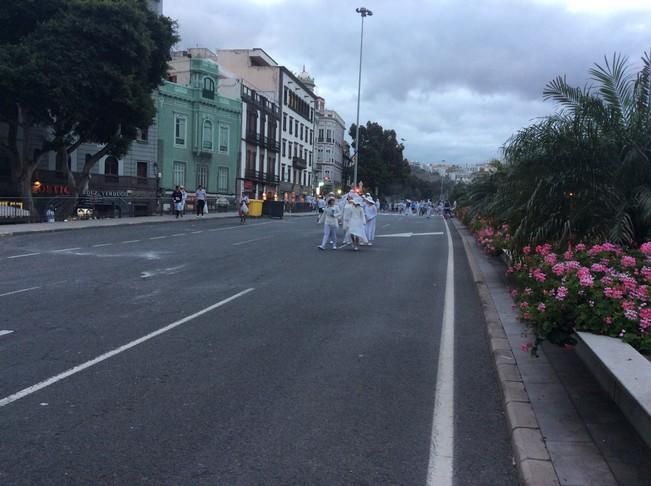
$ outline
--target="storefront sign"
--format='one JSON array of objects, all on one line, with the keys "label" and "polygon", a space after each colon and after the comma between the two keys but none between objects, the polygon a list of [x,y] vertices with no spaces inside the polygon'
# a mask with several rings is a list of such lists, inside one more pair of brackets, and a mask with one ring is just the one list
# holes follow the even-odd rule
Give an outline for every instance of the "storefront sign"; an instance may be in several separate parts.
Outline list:
[{"label": "storefront sign", "polygon": [[112,198],[124,198],[128,197],[127,191],[88,191],[84,193],[84,196],[99,198],[97,197]]}]

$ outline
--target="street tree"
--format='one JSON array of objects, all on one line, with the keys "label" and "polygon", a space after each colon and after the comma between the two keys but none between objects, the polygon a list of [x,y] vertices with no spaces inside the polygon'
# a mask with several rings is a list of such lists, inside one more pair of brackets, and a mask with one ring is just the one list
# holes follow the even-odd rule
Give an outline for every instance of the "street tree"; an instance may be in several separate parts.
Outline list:
[{"label": "street tree", "polygon": [[[0,147],[9,161],[10,182],[14,192],[22,197],[27,209],[33,209],[31,194],[32,177],[41,157],[51,151],[65,161],[61,165],[67,173],[69,184],[75,197],[87,189],[90,172],[98,160],[109,154],[120,157],[127,151],[138,130],[149,127],[155,115],[155,106],[152,94],[166,74],[170,49],[177,40],[176,25],[171,19],[150,12],[146,0],[8,0],[0,8],[0,87],[4,95],[0,103],[0,121],[6,125],[6,138],[0,140]],[[67,164],[68,155],[84,143],[98,144],[98,150],[86,159],[83,169],[74,175]],[[36,132],[46,135],[34,151],[30,145]]]},{"label": "street tree", "polygon": [[[410,173],[409,165],[403,156],[404,145],[400,143],[394,130],[385,130],[379,123],[369,121],[365,126],[360,126],[359,135],[359,149],[358,181],[363,181],[365,187],[369,187],[373,190],[377,189],[381,194],[392,194],[396,187],[402,187],[407,180]],[[349,133],[353,140],[354,153],[357,153],[356,125],[352,123]]]}]

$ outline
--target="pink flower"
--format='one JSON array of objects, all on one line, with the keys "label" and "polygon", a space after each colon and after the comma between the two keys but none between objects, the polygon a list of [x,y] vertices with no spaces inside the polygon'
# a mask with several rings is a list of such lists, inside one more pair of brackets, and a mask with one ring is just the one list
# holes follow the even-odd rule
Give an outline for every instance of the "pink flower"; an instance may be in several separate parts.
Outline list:
[{"label": "pink flower", "polygon": [[546,263],[549,265],[554,265],[557,261],[557,255],[553,253],[548,253],[544,258],[545,263]]},{"label": "pink flower", "polygon": [[555,298],[560,301],[562,301],[566,298],[568,294],[568,290],[566,287],[562,286],[557,289]]},{"label": "pink flower", "polygon": [[592,272],[605,273],[607,269],[607,268],[605,265],[597,263],[593,264],[592,264],[590,268]]},{"label": "pink flower", "polygon": [[564,252],[563,257],[565,260],[569,260],[573,258],[574,255],[572,251],[570,250],[566,250],[568,251]]},{"label": "pink flower", "polygon": [[510,293],[512,298],[516,298],[518,295],[518,291],[516,289],[512,289]]},{"label": "pink flower", "polygon": [[603,294],[607,297],[619,300],[623,298],[623,292],[621,289],[610,287],[606,287],[603,292]]},{"label": "pink flower", "polygon": [[624,267],[634,267],[638,264],[635,258],[631,256],[623,256],[620,261],[621,265]]},{"label": "pink flower", "polygon": [[551,244],[547,243],[544,243],[546,244],[536,246],[536,253],[542,256],[545,256],[550,253],[552,248]]},{"label": "pink flower", "polygon": [[528,255],[531,253],[531,247],[529,246],[525,246],[522,251],[523,251],[523,254]]},{"label": "pink flower", "polygon": [[576,245],[575,249],[577,252],[581,252],[586,250],[586,245],[582,243],[580,243]]},{"label": "pink flower", "polygon": [[529,296],[533,294],[533,290],[530,288],[528,287],[524,289],[524,294]]},{"label": "pink flower", "polygon": [[640,250],[643,254],[647,256],[651,255],[651,242],[645,242],[640,246]]},{"label": "pink flower", "polygon": [[606,316],[604,319],[605,323],[608,325],[612,325],[613,320],[611,316]]},{"label": "pink flower", "polygon": [[523,318],[526,320],[530,320],[531,318],[531,316],[529,312],[525,312],[523,315]]},{"label": "pink flower", "polygon": [[579,269],[581,266],[580,262],[579,262],[575,260],[571,260],[565,262],[566,269]]},{"label": "pink flower", "polygon": [[552,271],[556,276],[560,276],[564,274],[565,272],[565,267],[564,263],[557,263],[552,267]]},{"label": "pink flower", "polygon": [[519,305],[520,308],[522,309],[526,309],[530,306],[529,305],[527,301],[522,301]]},{"label": "pink flower", "polygon": [[625,317],[629,320],[630,320],[634,321],[638,319],[638,315],[636,311],[634,310],[625,310],[624,313]]},{"label": "pink flower", "polygon": [[537,307],[537,310],[542,313],[544,313],[546,307],[544,303],[539,303]]},{"label": "pink flower", "polygon": [[532,275],[535,280],[539,282],[544,282],[546,279],[546,275],[543,271],[538,268],[537,268],[533,270]]},{"label": "pink flower", "polygon": [[645,279],[651,281],[651,268],[646,266],[643,266],[641,270],[642,273]]}]

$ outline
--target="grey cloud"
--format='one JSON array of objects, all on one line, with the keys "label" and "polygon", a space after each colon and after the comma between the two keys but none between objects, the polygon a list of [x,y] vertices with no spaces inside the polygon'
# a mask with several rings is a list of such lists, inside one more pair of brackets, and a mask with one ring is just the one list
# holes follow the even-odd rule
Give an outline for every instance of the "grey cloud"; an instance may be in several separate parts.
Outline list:
[{"label": "grey cloud", "polygon": [[[546,83],[564,73],[572,84],[586,84],[589,67],[615,52],[620,52],[636,62],[645,50],[651,47],[645,25],[651,25],[651,12],[647,10],[605,16],[572,13],[560,7],[515,0],[487,0],[479,2],[369,0],[364,4],[376,14],[365,22],[364,57],[361,121],[372,120],[395,129],[407,140],[406,156],[422,161],[449,160],[478,162],[497,155],[501,146],[514,132],[552,110],[552,104],[542,104],[542,91]],[[356,5],[347,0],[287,1],[267,6],[239,1],[196,0],[190,9],[182,0],[165,0],[165,13],[179,20],[183,46],[230,47],[262,47],[278,62],[298,71],[304,64],[317,81],[319,93],[325,96],[330,107],[339,111],[348,124],[354,122],[357,94],[360,19],[354,10]]]}]

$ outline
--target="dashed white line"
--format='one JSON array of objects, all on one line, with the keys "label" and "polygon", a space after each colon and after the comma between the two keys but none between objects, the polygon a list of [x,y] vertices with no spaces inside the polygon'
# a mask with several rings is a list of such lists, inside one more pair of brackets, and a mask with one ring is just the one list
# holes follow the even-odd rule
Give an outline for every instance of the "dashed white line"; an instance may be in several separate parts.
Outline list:
[{"label": "dashed white line", "polygon": [[187,234],[185,233],[176,233],[178,234],[174,234],[170,235],[173,237],[177,237],[184,236]]},{"label": "dashed white line", "polygon": [[269,239],[272,237],[270,236],[266,236],[268,237],[263,237],[247,240],[235,243],[233,243],[233,246],[237,246],[245,244],[263,240]]},{"label": "dashed white line", "polygon": [[6,257],[9,259],[14,259],[32,256],[38,255],[41,253],[39,252],[34,252],[36,253],[32,253],[17,255]]},{"label": "dashed white line", "polygon": [[113,245],[113,243],[100,243],[102,244],[97,244],[91,246],[94,248],[104,247]]},{"label": "dashed white line", "polygon": [[120,243],[125,244],[137,243],[141,241],[142,240],[126,240],[128,241],[123,241]]},{"label": "dashed white line", "polygon": [[14,332],[13,330],[0,330],[0,336],[6,335],[10,334]]},{"label": "dashed white line", "polygon": [[191,234],[198,234],[203,233],[203,230],[201,230],[197,231],[191,232]]},{"label": "dashed white line", "polygon": [[454,441],[454,327],[455,315],[454,310],[455,304],[454,281],[454,248],[447,221],[443,220],[446,227],[448,246],[448,255],[442,329],[441,333],[433,418],[427,479],[427,486],[453,486]]},{"label": "dashed white line", "polygon": [[2,297],[30,291],[35,290],[41,288],[38,286],[34,287],[19,290],[8,292],[1,294],[0,293],[0,297]]},{"label": "dashed white line", "polygon": [[152,237],[148,238],[151,240],[156,240],[168,238],[168,236],[166,235],[162,236],[160,236]]},{"label": "dashed white line", "polygon": [[72,251],[79,250],[82,248],[78,247],[73,247],[75,248],[67,248],[63,249],[53,250],[53,252],[61,252]]},{"label": "dashed white line", "polygon": [[93,366],[162,334],[226,304],[253,291],[253,288],[249,288],[193,314],[172,323],[166,326],[120,347],[112,350],[84,363],[78,365],[35,385],[26,388],[4,398],[0,399],[0,407],[3,407],[11,403],[34,393]]}]

